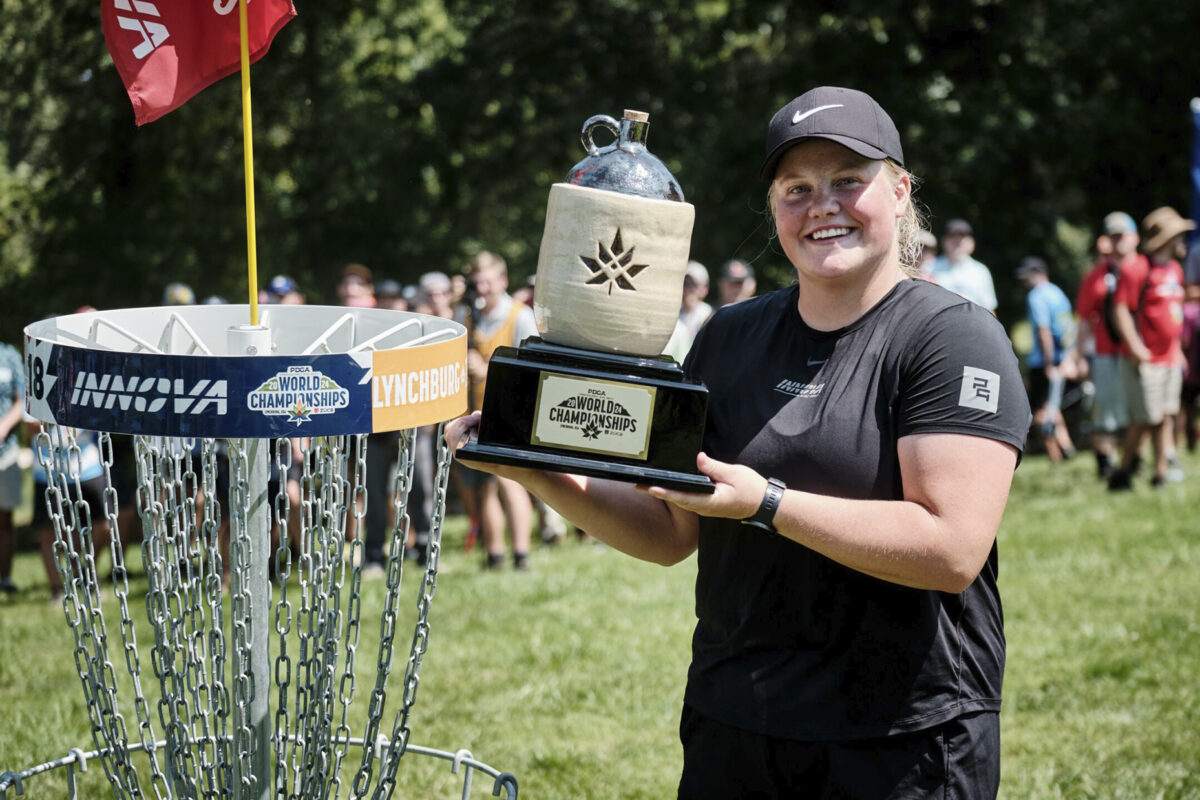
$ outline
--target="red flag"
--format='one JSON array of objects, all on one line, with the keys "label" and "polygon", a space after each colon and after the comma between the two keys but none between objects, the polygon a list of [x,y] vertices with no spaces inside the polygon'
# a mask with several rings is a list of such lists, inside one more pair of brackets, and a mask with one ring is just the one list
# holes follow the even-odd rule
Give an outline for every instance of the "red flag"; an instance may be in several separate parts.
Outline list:
[{"label": "red flag", "polygon": [[[141,125],[154,120],[183,104],[198,92],[220,79],[240,69],[240,42],[237,0],[102,0],[101,14],[106,43],[134,107],[136,123]],[[266,54],[275,35],[297,13],[291,0],[247,0],[248,42],[251,63]]]}]

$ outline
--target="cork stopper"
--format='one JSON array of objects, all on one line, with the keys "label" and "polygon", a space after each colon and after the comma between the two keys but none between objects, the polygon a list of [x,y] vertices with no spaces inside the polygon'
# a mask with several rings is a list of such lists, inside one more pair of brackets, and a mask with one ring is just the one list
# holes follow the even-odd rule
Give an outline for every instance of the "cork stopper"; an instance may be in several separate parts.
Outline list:
[{"label": "cork stopper", "polygon": [[625,109],[623,113],[624,119],[630,120],[636,122],[647,122],[649,117],[649,112],[627,109]]}]

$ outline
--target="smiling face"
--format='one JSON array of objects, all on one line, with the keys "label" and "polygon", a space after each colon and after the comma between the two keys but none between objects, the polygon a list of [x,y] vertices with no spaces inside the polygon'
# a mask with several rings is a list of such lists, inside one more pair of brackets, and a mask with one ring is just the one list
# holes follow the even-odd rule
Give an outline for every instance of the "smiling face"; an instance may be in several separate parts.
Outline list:
[{"label": "smiling face", "polygon": [[883,161],[870,160],[826,139],[810,139],[793,146],[780,160],[771,188],[771,202],[779,239],[801,280],[861,282],[900,268],[896,225],[907,209],[912,185],[907,175],[893,173]]}]

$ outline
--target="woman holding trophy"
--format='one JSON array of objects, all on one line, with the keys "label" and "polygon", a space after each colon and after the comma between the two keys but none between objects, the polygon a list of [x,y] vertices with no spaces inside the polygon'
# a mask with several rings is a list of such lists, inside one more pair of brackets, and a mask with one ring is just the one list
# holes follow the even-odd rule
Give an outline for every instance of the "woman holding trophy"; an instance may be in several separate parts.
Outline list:
[{"label": "woman holding trophy", "polygon": [[[672,565],[698,550],[697,621],[680,730],[685,759],[678,797],[995,797],[999,783],[999,706],[1005,653],[995,539],[1031,416],[1009,339],[991,313],[928,282],[916,279],[920,224],[897,130],[887,113],[866,93],[820,86],[784,105],[769,123],[762,174],[781,247],[796,271],[796,285],[720,309],[699,334],[683,367],[689,377],[705,382],[710,396],[698,469],[716,484],[711,494],[490,464],[477,466],[517,480],[594,537],[637,558]],[[445,435],[453,445],[471,437],[478,414],[451,422]]]}]

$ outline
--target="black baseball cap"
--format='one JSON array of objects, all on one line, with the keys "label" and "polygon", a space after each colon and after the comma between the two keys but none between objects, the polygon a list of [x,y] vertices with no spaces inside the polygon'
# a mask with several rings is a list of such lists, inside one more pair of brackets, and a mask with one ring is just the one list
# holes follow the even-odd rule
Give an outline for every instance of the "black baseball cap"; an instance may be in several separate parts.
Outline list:
[{"label": "black baseball cap", "polygon": [[378,297],[401,297],[403,292],[403,287],[397,281],[390,279],[384,279],[377,284],[375,288],[375,295]]},{"label": "black baseball cap", "polygon": [[741,260],[733,259],[724,264],[722,272],[722,279],[726,281],[736,282],[754,279],[755,275],[753,268],[748,264]]},{"label": "black baseball cap", "polygon": [[943,234],[945,236],[959,235],[968,236],[973,236],[973,229],[969,222],[960,218],[955,218],[947,221]]},{"label": "black baseball cap", "polygon": [[1035,256],[1025,256],[1020,262],[1014,273],[1018,279],[1024,278],[1036,273],[1048,274],[1048,267],[1045,261],[1039,257]]},{"label": "black baseball cap", "polygon": [[897,128],[891,118],[875,100],[861,91],[839,87],[817,87],[796,98],[778,110],[770,122],[766,139],[766,157],[759,174],[766,181],[772,180],[779,160],[788,147],[801,140],[809,138],[823,138],[838,143],[866,158],[880,160],[889,158],[903,166],[903,153]]}]

